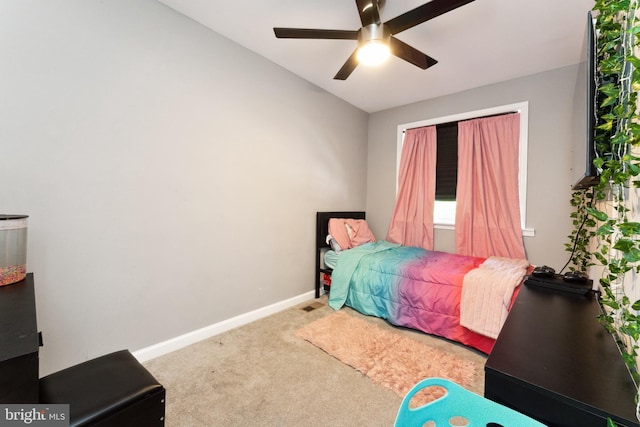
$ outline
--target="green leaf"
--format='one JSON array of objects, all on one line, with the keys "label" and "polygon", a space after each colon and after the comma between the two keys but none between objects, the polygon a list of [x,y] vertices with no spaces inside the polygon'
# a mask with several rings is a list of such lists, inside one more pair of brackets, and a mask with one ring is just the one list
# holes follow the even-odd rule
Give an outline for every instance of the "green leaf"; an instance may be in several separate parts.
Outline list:
[{"label": "green leaf", "polygon": [[612,83],[608,83],[599,87],[598,90],[603,93],[609,97],[615,97],[617,98],[619,96],[620,90],[618,86]]},{"label": "green leaf", "polygon": [[631,263],[635,263],[639,261],[640,261],[640,249],[634,247],[628,251],[623,254],[624,259]]},{"label": "green leaf", "polygon": [[600,227],[598,229],[596,233],[598,235],[608,235],[614,233],[615,230],[612,225],[608,222],[606,223]]},{"label": "green leaf", "polygon": [[589,207],[586,208],[586,209],[588,213],[589,214],[595,218],[600,221],[604,221],[608,220],[608,215],[605,213],[595,208]]},{"label": "green leaf", "polygon": [[[604,130],[607,131],[612,129],[613,125],[613,121],[607,121],[601,125],[597,126],[596,129]],[[601,107],[604,107],[606,105],[601,105]],[[611,97],[610,99],[612,99]]]},{"label": "green leaf", "polygon": [[616,310],[619,309],[620,306],[619,305],[616,301],[604,300],[603,299],[602,303]]},{"label": "green leaf", "polygon": [[594,159],[593,163],[598,169],[602,169],[602,167],[604,163],[604,159],[600,157],[598,157]]},{"label": "green leaf", "polygon": [[637,164],[629,163],[628,166],[628,168],[630,175],[635,176],[637,176],[639,173],[640,175],[640,168]]},{"label": "green leaf", "polygon": [[[608,106],[615,105],[618,101],[618,97],[616,96],[617,97],[610,96],[612,97],[608,97],[600,104],[600,108],[603,108]],[[611,129],[611,125],[609,122],[609,126],[607,128],[603,128],[600,126],[597,128],[602,129]]]},{"label": "green leaf", "polygon": [[623,235],[626,236],[635,235],[640,234],[640,222],[625,222],[617,224],[618,228]]},{"label": "green leaf", "polygon": [[632,240],[625,238],[621,238],[615,243],[614,248],[615,249],[624,252],[629,252],[634,249],[635,244]]}]

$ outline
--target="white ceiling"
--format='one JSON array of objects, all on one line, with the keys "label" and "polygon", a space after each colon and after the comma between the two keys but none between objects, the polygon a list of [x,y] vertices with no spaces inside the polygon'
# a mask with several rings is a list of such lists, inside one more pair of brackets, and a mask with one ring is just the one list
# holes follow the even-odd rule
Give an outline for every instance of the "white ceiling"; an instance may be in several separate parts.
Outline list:
[{"label": "white ceiling", "polygon": [[[359,65],[346,81],[332,80],[334,76],[356,47],[356,40],[318,40],[276,39],[272,27],[281,27],[358,30],[361,25],[354,0],[157,0],[164,4],[367,112],[373,112],[578,63],[584,59],[583,46],[588,11],[594,6],[594,0],[477,0],[396,35],[399,39],[439,61],[434,67],[423,70],[393,56],[382,66],[373,69]],[[383,22],[423,4],[427,0],[387,0],[380,17]]]}]

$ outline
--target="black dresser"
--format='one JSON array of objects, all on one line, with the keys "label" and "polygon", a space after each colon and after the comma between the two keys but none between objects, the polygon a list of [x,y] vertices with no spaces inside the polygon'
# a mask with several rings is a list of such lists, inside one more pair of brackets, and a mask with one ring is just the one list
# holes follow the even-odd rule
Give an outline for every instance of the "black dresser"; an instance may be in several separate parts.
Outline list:
[{"label": "black dresser", "polygon": [[37,403],[39,399],[39,363],[38,354],[40,341],[37,329],[34,284],[33,273],[29,273],[23,281],[0,287],[0,403]]},{"label": "black dresser", "polygon": [[598,321],[597,317],[601,310],[597,299],[591,294],[583,296],[539,288],[524,286],[521,290],[485,366],[485,397],[510,407],[553,427],[577,427],[606,426],[608,416],[620,426],[639,426],[635,415],[635,387],[628,370],[613,338]]}]

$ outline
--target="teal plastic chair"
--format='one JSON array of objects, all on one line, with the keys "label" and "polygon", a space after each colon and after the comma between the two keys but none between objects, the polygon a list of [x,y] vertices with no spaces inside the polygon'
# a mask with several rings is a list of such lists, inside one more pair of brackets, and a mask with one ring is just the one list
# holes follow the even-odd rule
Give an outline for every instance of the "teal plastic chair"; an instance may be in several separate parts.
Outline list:
[{"label": "teal plastic chair", "polygon": [[[448,427],[452,426],[481,427],[545,427],[545,425],[531,418],[513,410],[469,391],[458,385],[448,380],[440,378],[428,378],[415,385],[404,398],[397,415],[395,423],[395,427]],[[412,398],[420,391],[430,386],[438,386],[446,389],[446,394],[440,398],[417,408],[410,408],[409,404]]]}]

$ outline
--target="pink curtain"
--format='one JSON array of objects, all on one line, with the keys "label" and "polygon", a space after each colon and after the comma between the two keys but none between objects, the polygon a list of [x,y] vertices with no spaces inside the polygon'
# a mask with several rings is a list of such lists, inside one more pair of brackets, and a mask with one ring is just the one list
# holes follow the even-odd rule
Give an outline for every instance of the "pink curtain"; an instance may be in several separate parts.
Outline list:
[{"label": "pink curtain", "polygon": [[436,133],[435,126],[406,130],[401,156],[397,199],[386,240],[408,246],[422,247],[429,250],[433,250],[433,215],[435,195]]},{"label": "pink curtain", "polygon": [[518,176],[519,154],[519,113],[460,122],[458,138],[458,174],[455,235],[457,253],[481,257],[498,256],[520,259],[525,259],[525,252],[522,238]]}]

